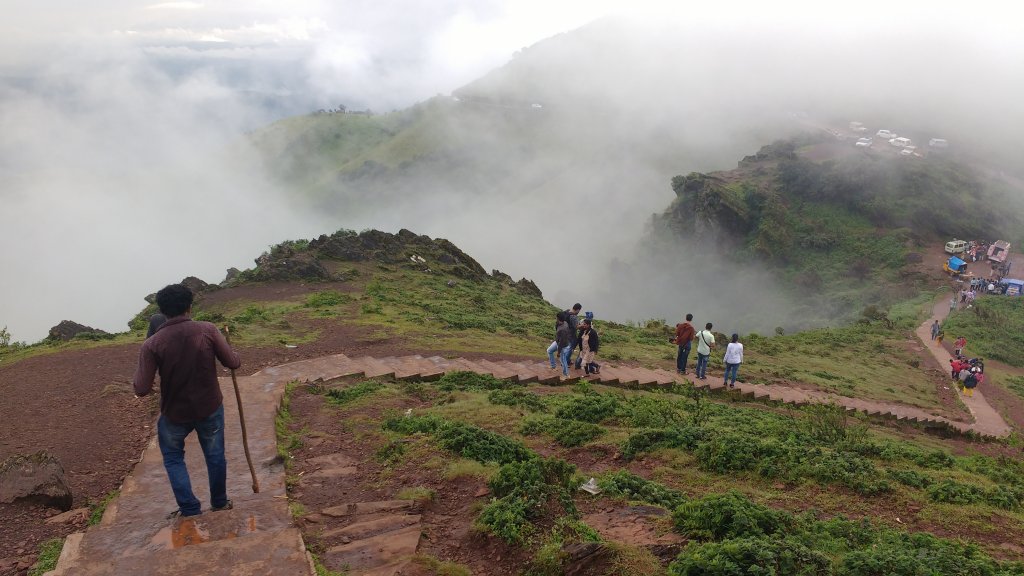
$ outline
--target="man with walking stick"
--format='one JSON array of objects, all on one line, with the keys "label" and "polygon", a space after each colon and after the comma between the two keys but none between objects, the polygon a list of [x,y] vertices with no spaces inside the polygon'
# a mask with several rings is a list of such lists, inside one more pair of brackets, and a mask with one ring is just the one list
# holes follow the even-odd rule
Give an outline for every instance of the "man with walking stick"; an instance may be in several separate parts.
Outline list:
[{"label": "man with walking stick", "polygon": [[178,508],[169,517],[199,515],[202,507],[193,492],[184,457],[184,439],[194,430],[204,454],[209,480],[212,511],[232,509],[232,504],[226,493],[226,461],[224,445],[224,417],[223,398],[217,376],[216,361],[233,370],[241,366],[240,358],[213,324],[190,319],[193,295],[189,288],[178,283],[162,288],[156,295],[157,305],[168,320],[143,343],[133,384],[136,395],[144,396],[152,392],[156,371],[161,377],[158,440],[166,471]]}]

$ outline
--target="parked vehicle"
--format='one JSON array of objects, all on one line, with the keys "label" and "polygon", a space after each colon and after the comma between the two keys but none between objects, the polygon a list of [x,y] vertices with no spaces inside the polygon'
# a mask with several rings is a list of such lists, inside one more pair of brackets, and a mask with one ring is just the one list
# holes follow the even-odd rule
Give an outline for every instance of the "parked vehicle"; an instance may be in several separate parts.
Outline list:
[{"label": "parked vehicle", "polygon": [[876,134],[877,137],[882,138],[886,140],[890,140],[899,136],[897,134],[886,129],[880,129]]},{"label": "parked vehicle", "polygon": [[851,121],[849,124],[849,129],[854,132],[859,133],[864,132],[867,130],[863,123],[856,121]]},{"label": "parked vehicle", "polygon": [[911,139],[904,137],[896,137],[889,140],[889,143],[894,146],[903,147],[910,146],[912,142]]},{"label": "parked vehicle", "polygon": [[872,138],[863,137],[859,138],[855,144],[855,146],[860,147],[870,147],[872,144]]},{"label": "parked vehicle", "polygon": [[1011,246],[1009,242],[1001,240],[996,240],[993,244],[989,246],[987,253],[988,260],[995,262],[1002,263],[1006,261],[1009,255]]},{"label": "parked vehicle", "polygon": [[1006,288],[1004,294],[1008,296],[1019,296],[1024,295],[1024,280],[1016,279],[1005,279],[1001,282]]},{"label": "parked vehicle", "polygon": [[965,252],[967,248],[968,243],[965,241],[957,239],[953,239],[953,240],[946,243],[944,249],[946,253],[951,254],[961,254]]},{"label": "parked vehicle", "polygon": [[944,263],[944,271],[954,276],[958,276],[967,272],[967,263],[963,260],[955,256],[949,258],[947,262]]},{"label": "parked vehicle", "polygon": [[948,144],[947,140],[938,138],[933,138],[929,140],[929,146],[935,148],[947,148]]}]

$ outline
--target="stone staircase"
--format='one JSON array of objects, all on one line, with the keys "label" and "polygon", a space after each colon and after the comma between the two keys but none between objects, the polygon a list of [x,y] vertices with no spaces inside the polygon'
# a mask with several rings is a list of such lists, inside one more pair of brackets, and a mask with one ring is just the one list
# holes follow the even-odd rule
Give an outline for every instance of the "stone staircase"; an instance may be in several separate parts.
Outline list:
[{"label": "stone staircase", "polygon": [[[288,510],[283,468],[277,455],[274,420],[286,383],[355,377],[435,380],[452,371],[470,371],[522,383],[557,385],[585,381],[631,389],[668,389],[686,382],[712,393],[786,404],[834,403],[869,415],[988,436],[1003,436],[1002,429],[950,421],[914,407],[869,401],[792,388],[744,384],[730,390],[716,378],[695,381],[667,370],[605,364],[599,374],[587,375],[575,370],[567,378],[544,362],[410,356],[378,358],[368,357],[352,358],[338,354],[268,368],[239,380],[244,402],[252,454],[262,490],[254,495],[241,444],[240,427],[230,379],[220,379],[225,399],[225,429],[228,464],[228,491],[235,509],[170,520],[165,515],[176,508],[154,437],[131,475],[125,480],[118,498],[108,507],[100,524],[68,537],[57,568],[48,576],[153,575],[213,574],[234,576],[271,575],[301,576],[314,574],[312,563]],[[340,503],[319,512],[330,519],[330,535],[339,541],[324,553],[333,565],[346,565],[353,576],[392,576],[399,573],[415,553],[420,537],[419,515],[414,501],[396,501]],[[209,504],[204,462],[193,434],[186,443],[186,457],[196,495]],[[344,454],[328,455],[314,477],[327,481],[353,473],[355,464]]]},{"label": "stone staircase", "polygon": [[[246,416],[250,448],[260,485],[260,492],[255,495],[241,442],[241,429],[230,379],[220,379],[225,400],[225,435],[228,464],[228,493],[234,504],[233,510],[208,512],[189,518],[167,519],[167,514],[176,509],[155,437],[151,441],[132,473],[122,485],[118,498],[108,506],[99,524],[67,538],[57,567],[49,576],[152,575],[212,574],[238,576],[275,574],[300,576],[313,574],[313,569],[299,532],[292,522],[285,491],[283,467],[277,457],[274,419],[286,382],[258,376],[239,378]],[[209,491],[202,453],[193,433],[186,441],[186,458],[195,492],[205,506],[209,506]]]},{"label": "stone staircase", "polygon": [[585,375],[582,370],[570,370],[570,377],[562,377],[560,369],[555,370],[545,361],[520,361],[411,356],[376,358],[368,357],[352,358],[340,354],[266,369],[263,373],[273,373],[279,378],[314,380],[318,378],[325,380],[349,376],[372,378],[393,377],[400,380],[435,380],[449,372],[471,371],[521,383],[537,383],[551,385],[566,384],[584,380],[599,384],[630,389],[668,389],[687,382],[710,393],[746,399],[799,406],[812,403],[836,403],[851,412],[863,412],[869,416],[923,425],[927,428],[976,434],[991,437],[1005,437],[1010,429],[998,427],[993,428],[980,423],[956,422],[913,406],[846,397],[824,392],[779,386],[770,386],[738,383],[734,389],[729,389],[716,376],[705,380],[695,380],[692,375],[680,375],[670,371],[634,366],[603,364],[599,374]]}]

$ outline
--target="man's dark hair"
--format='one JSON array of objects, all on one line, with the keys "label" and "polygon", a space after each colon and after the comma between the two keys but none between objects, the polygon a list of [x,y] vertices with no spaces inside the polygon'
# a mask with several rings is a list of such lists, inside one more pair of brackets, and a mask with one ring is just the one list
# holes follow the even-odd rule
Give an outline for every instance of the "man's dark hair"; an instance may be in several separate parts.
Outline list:
[{"label": "man's dark hair", "polygon": [[557,321],[561,322],[565,322],[567,319],[567,314],[563,311],[561,311],[556,314]]},{"label": "man's dark hair", "polygon": [[705,329],[709,330],[712,329],[712,323],[708,322],[705,327]]},{"label": "man's dark hair", "polygon": [[582,305],[580,303],[576,303],[571,309],[577,312],[581,310],[582,309]]},{"label": "man's dark hair", "polygon": [[193,302],[193,293],[188,287],[181,284],[173,284],[165,287],[156,293],[156,301],[161,313],[170,318],[182,315],[190,308]]},{"label": "man's dark hair", "polygon": [[685,316],[687,322],[689,322],[693,320],[693,315],[689,313]]}]

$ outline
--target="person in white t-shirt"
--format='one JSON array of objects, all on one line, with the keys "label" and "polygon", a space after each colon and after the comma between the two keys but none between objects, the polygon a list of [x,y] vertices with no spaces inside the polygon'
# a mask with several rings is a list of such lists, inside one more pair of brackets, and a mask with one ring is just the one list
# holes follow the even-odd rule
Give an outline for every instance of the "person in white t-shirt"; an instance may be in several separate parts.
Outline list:
[{"label": "person in white t-shirt", "polygon": [[712,349],[715,347],[715,335],[711,332],[712,326],[710,322],[706,324],[705,329],[697,333],[693,338],[697,343],[697,355],[696,378],[701,379],[706,379],[706,372],[708,360]]},{"label": "person in white t-shirt", "polygon": [[[738,342],[738,334],[734,333],[731,337],[731,342],[728,344],[723,361],[725,365],[724,382],[731,388],[735,387],[739,365],[743,362],[743,344]],[[731,383],[730,380],[730,372],[731,374]]]}]

